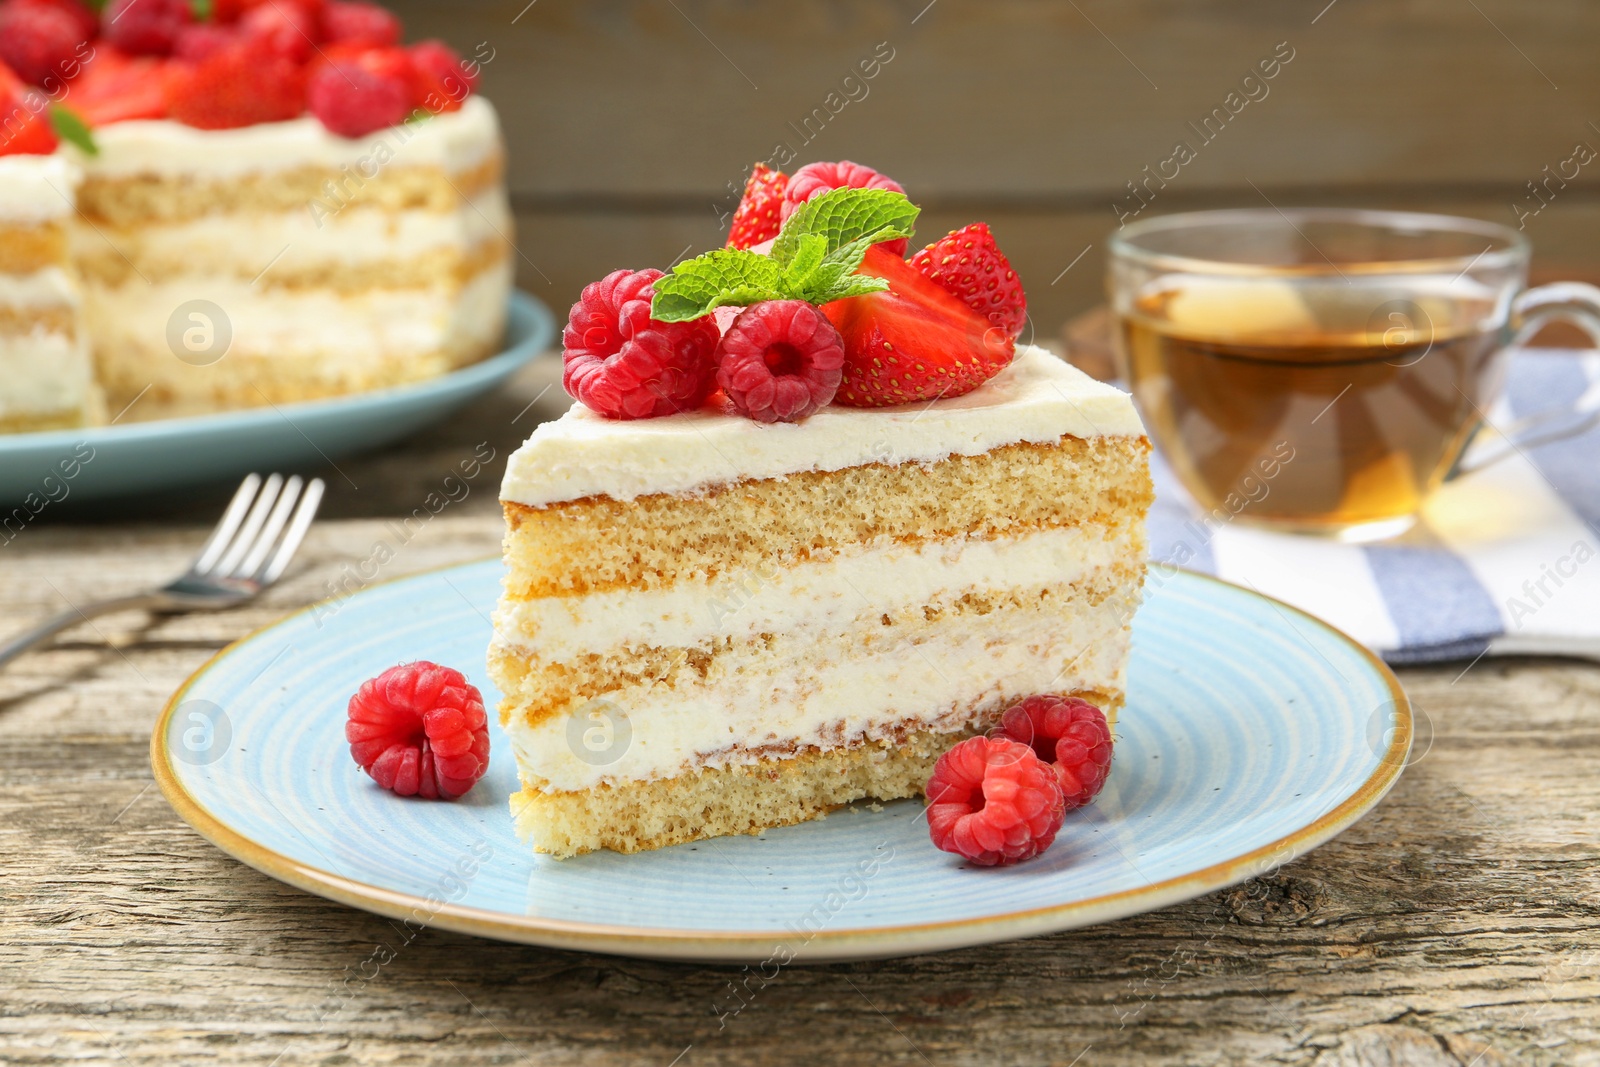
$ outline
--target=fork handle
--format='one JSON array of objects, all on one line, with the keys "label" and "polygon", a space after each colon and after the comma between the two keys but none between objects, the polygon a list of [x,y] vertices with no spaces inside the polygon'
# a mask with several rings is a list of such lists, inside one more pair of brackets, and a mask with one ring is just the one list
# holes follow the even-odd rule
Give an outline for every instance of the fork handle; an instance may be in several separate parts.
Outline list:
[{"label": "fork handle", "polygon": [[166,598],[160,593],[149,592],[105,600],[72,608],[48,619],[0,646],[0,669],[24,652],[45,641],[56,634],[95,617],[115,612],[155,607],[165,602]]}]

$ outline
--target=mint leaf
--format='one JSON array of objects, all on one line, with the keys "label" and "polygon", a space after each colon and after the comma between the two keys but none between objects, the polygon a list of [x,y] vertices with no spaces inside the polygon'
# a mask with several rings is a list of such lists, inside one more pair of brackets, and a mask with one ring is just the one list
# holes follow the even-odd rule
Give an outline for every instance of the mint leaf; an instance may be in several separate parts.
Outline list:
[{"label": "mint leaf", "polygon": [[60,139],[73,144],[90,156],[98,156],[98,149],[88,125],[76,113],[59,104],[52,104],[49,109],[49,119],[52,127]]},{"label": "mint leaf", "polygon": [[747,250],[719,249],[676,265],[671,275],[656,281],[651,316],[661,322],[682,322],[702,317],[720,306],[745,306],[762,301],[790,298],[790,291],[784,284],[784,271],[774,259]]},{"label": "mint leaf", "polygon": [[804,235],[820,235],[826,240],[828,252],[832,252],[863,237],[878,235],[873,242],[911,236],[919,209],[902,194],[886,190],[836,189],[808,201],[795,211],[785,223],[772,249],[771,257],[786,266],[795,256]]},{"label": "mint leaf", "polygon": [[785,285],[795,291],[801,291],[805,289],[809,280],[823,262],[828,252],[826,239],[819,235],[805,234],[800,236],[796,252],[793,258],[784,269]]}]

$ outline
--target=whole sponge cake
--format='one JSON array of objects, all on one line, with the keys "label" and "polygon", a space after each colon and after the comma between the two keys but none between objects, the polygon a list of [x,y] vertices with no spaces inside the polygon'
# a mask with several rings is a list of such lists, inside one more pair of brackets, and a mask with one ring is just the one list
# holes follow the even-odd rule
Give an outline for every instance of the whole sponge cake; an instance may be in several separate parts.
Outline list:
[{"label": "whole sponge cake", "polygon": [[[1129,629],[1144,577],[1148,442],[1128,396],[1015,339],[1026,319],[1022,289],[985,225],[968,226],[904,260],[916,209],[892,182],[854,163],[805,167],[794,178],[757,168],[734,220],[730,246],[676,266],[673,273],[618,271],[584,290],[565,331],[565,385],[581,401],[559,420],[540,427],[509,461],[503,488],[506,575],[488,660],[522,783],[511,804],[518,830],[537,850],[561,857],[603,848],[627,852],[794,823],[856,800],[919,796],[945,750],[996,725],[1013,702],[1039,693],[1087,700],[1113,716],[1122,704]],[[799,187],[803,197],[784,214],[769,201]]]},{"label": "whole sponge cake", "polygon": [[[77,279],[81,332],[111,405],[133,420],[336,396],[433,378],[494,353],[502,337],[512,276],[512,223],[504,183],[504,150],[495,109],[475,93],[478,70],[438,40],[402,46],[399,21],[365,0],[111,0],[97,16],[73,0],[40,1],[0,0],[0,158],[59,156],[81,169],[82,183],[59,194],[67,264]],[[24,194],[14,170],[0,172],[0,204]]]},{"label": "whole sponge cake", "polygon": [[795,822],[856,799],[919,796],[934,762],[951,743],[993,726],[1008,702],[1041,690],[1083,696],[1112,713],[1122,704],[1128,630],[1144,575],[1147,441],[1129,398],[1034,347],[994,378],[962,397],[904,409],[825,408],[802,424],[765,427],[738,416],[696,412],[637,422],[608,421],[579,407],[539,429],[510,460],[504,485],[507,574],[490,661],[524,786],[513,802],[519,830],[539,849],[561,855],[601,848],[628,851]]}]

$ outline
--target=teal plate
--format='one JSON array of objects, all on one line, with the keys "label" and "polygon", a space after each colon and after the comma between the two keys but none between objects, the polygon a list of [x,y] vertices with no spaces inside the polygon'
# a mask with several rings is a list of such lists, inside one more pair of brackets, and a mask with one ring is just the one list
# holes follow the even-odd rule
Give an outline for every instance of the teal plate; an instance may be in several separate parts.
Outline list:
[{"label": "teal plate", "polygon": [[346,702],[362,681],[397,663],[424,658],[459,667],[496,703],[483,667],[502,565],[487,561],[406,578],[307,609],[230,646],[197,672],[171,699],[152,737],[152,760],[161,789],[182,817],[222,850],[277,879],[338,901],[393,917],[494,938],[643,957],[782,963],[907,955],[1024,937],[1110,920],[1185,900],[1270,871],[1339,833],[1379,801],[1401,773],[1411,741],[1411,710],[1393,674],[1365,649],[1313,617],[1247,590],[1185,571],[1152,572],[1147,601],[1136,618],[1127,707],[1118,721],[1113,773],[1096,803],[1069,816],[1053,848],[1036,860],[1005,869],[977,869],[931,847],[918,801],[855,806],[813,823],[631,855],[596,853],[561,862],[534,855],[515,838],[506,802],[517,779],[507,736],[493,726],[491,767],[485,779],[455,804],[404,799],[381,790],[353,764],[342,735]]},{"label": "teal plate", "polygon": [[510,302],[504,352],[427,382],[342,397],[193,417],[99,427],[0,436],[0,509],[25,508],[37,514],[49,501],[82,501],[145,494],[234,477],[250,472],[312,465],[396,441],[442,418],[481,395],[494,389],[555,341],[555,324],[549,308],[533,297],[514,290]]}]

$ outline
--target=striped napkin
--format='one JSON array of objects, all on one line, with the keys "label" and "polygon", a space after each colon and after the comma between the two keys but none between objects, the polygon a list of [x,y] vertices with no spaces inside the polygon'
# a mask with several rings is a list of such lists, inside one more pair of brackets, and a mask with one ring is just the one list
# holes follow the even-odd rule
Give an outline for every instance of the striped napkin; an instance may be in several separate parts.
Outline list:
[{"label": "striped napkin", "polygon": [[[1376,545],[1357,546],[1260,530],[1237,523],[1205,522],[1163,462],[1154,462],[1157,499],[1150,521],[1152,560],[1175,562],[1263,592],[1325,619],[1395,664],[1415,664],[1496,654],[1556,654],[1600,660],[1600,427],[1581,436],[1522,450],[1479,472],[1449,482],[1431,498],[1418,525],[1400,539]],[[1600,406],[1600,352],[1533,349],[1514,354],[1505,395],[1490,416],[1498,426],[1580,396]],[[1152,568],[1151,582],[1160,581],[1160,568]]]}]

